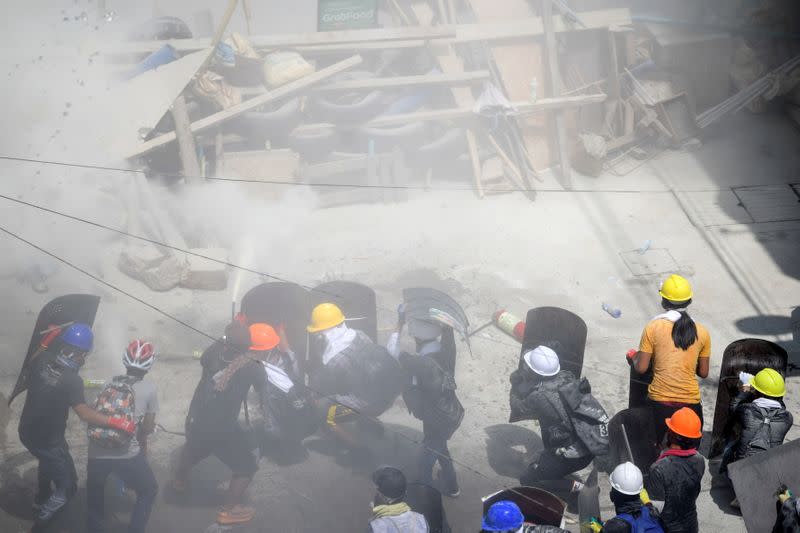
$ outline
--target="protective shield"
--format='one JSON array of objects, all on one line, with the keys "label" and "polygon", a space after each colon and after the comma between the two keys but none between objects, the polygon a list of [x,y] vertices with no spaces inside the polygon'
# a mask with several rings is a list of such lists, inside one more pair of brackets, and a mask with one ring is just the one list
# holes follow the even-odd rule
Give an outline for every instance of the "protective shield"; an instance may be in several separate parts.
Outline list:
[{"label": "protective shield", "polygon": [[628,408],[631,409],[645,407],[648,393],[649,386],[652,381],[653,376],[652,365],[645,374],[639,374],[631,364],[629,372],[629,403]]},{"label": "protective shield", "polygon": [[306,336],[306,327],[311,309],[309,294],[307,290],[297,284],[285,282],[272,282],[259,285],[248,291],[242,298],[240,309],[247,319],[248,323],[257,323],[262,322],[277,327],[281,325],[285,326],[290,346],[294,352],[299,354],[305,352]]},{"label": "protective shield", "polygon": [[587,324],[577,315],[564,309],[556,307],[540,307],[528,311],[526,318],[525,332],[522,347],[520,354],[519,368],[523,368],[525,364],[523,356],[526,352],[548,342],[556,341],[564,347],[556,351],[559,356],[561,369],[570,371],[577,377],[581,376],[587,333]]},{"label": "protective shield", "polygon": [[784,376],[786,372],[788,355],[785,349],[775,343],[761,339],[748,338],[735,341],[725,349],[720,372],[720,378],[713,423],[711,449],[709,457],[715,457],[723,452],[726,438],[732,429],[728,423],[730,402],[736,394],[739,380],[739,372],[746,372],[754,375],[764,368],[773,368]]},{"label": "protective shield", "polygon": [[450,529],[448,525],[444,508],[442,502],[442,497],[440,492],[431,486],[420,483],[409,483],[407,486],[406,501],[412,510],[423,515],[426,519],[428,523],[430,533],[449,533]]},{"label": "protective shield", "polygon": [[593,468],[578,496],[578,508],[580,527],[580,533],[591,533],[592,531],[590,524],[593,517],[600,521],[600,513],[598,477],[597,469]]},{"label": "protective shield", "polygon": [[447,294],[432,288],[405,288],[403,292],[406,317],[435,322],[459,332],[464,339],[468,339],[468,333],[469,321],[461,306]]},{"label": "protective shield", "polygon": [[566,505],[564,501],[553,494],[541,489],[533,487],[522,486],[504,490],[483,498],[483,514],[485,515],[491,505],[499,501],[508,500],[518,505],[526,522],[540,525],[561,526]]},{"label": "protective shield", "polygon": [[781,485],[785,485],[796,493],[800,484],[800,440],[795,440],[780,446],[730,464],[728,469],[747,529],[753,532],[771,532],[776,520],[776,493]]},{"label": "protective shield", "polygon": [[31,360],[37,356],[42,339],[50,326],[64,326],[77,322],[93,325],[100,301],[100,297],[86,294],[71,294],[58,297],[47,303],[40,312],[37,319],[20,373],[9,399],[8,404],[10,405],[14,398],[27,389],[28,385],[28,373]]},{"label": "protective shield", "polygon": [[[631,409],[625,409],[613,416],[609,424],[609,443],[610,449],[609,456],[612,467],[631,460],[646,476],[650,466],[658,457],[658,444],[656,440],[656,433],[651,410],[644,407]],[[627,444],[622,429],[623,425],[627,436]],[[630,451],[627,449],[630,444]]]},{"label": "protective shield", "polygon": [[335,303],[342,311],[347,319],[348,327],[361,330],[375,342],[377,342],[377,312],[376,295],[373,289],[363,284],[347,281],[332,281],[316,286],[311,292],[312,307],[325,302]]}]

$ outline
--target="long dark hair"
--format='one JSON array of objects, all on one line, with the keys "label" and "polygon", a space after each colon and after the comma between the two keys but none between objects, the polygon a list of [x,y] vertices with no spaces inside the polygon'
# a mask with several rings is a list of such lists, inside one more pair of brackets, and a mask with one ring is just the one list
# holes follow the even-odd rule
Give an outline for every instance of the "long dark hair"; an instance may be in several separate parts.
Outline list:
[{"label": "long dark hair", "polygon": [[691,299],[685,302],[675,303],[666,299],[662,299],[662,307],[667,310],[678,310],[681,316],[673,325],[672,334],[672,339],[675,346],[683,350],[688,349],[697,339],[697,328],[695,323],[684,308],[691,304]]}]

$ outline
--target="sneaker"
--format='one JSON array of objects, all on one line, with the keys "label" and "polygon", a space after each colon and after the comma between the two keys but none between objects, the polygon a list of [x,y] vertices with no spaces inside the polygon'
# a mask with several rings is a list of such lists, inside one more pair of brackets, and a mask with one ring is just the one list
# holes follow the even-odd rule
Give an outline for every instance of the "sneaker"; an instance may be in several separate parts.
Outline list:
[{"label": "sneaker", "polygon": [[452,490],[454,491],[446,490],[442,491],[442,494],[450,498],[456,498],[460,496],[460,489],[456,488],[458,489]]},{"label": "sneaker", "polygon": [[255,510],[251,507],[236,505],[230,508],[224,508],[219,511],[217,517],[217,523],[221,525],[228,525],[246,523],[251,521],[254,518]]},{"label": "sneaker", "polygon": [[39,522],[46,522],[53,518],[53,516],[65,506],[69,499],[64,496],[59,494],[53,494],[39,507],[36,519]]}]

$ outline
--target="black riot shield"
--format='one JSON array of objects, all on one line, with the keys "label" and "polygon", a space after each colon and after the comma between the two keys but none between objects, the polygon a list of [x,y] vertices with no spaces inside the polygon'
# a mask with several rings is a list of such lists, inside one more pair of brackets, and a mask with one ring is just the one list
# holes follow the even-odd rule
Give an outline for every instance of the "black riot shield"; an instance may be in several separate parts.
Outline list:
[{"label": "black riot shield", "polygon": [[580,528],[580,533],[592,533],[590,525],[593,518],[600,520],[600,511],[599,496],[600,490],[598,484],[598,473],[596,468],[593,468],[578,496],[578,508]]},{"label": "black riot shield", "polygon": [[431,486],[420,483],[409,483],[407,486],[406,501],[412,510],[423,515],[428,523],[430,533],[449,533],[450,531],[442,501],[442,497],[440,492]]},{"label": "black riot shield", "polygon": [[377,342],[377,304],[375,291],[367,286],[359,283],[347,281],[331,281],[317,286],[311,290],[312,307],[321,303],[328,302],[336,304],[343,312],[347,320],[348,327],[360,330],[367,334],[373,342]]},{"label": "black riot shield", "polygon": [[484,516],[493,503],[505,500],[511,501],[519,507],[526,522],[539,525],[561,526],[566,506],[565,502],[550,492],[534,487],[522,486],[504,490],[483,498],[483,510]]},{"label": "black riot shield", "polygon": [[467,316],[460,305],[448,295],[438,290],[430,288],[405,288],[403,294],[406,317],[436,322],[451,328],[461,334],[462,338],[467,339],[469,323]]},{"label": "black riot shield", "polygon": [[750,338],[745,338],[733,342],[725,349],[721,366],[717,398],[714,414],[711,448],[709,457],[715,457],[723,452],[726,438],[732,428],[728,427],[729,410],[730,402],[736,394],[739,381],[739,373],[743,371],[754,375],[764,368],[772,368],[785,376],[787,367],[788,354],[782,347],[772,342],[760,339]]},{"label": "black riot shield", "polygon": [[629,371],[629,399],[628,408],[631,409],[645,407],[649,386],[652,381],[653,376],[652,369],[652,365],[645,374],[639,374],[631,364]]},{"label": "black riot shield", "polygon": [[562,370],[569,370],[577,377],[581,376],[587,335],[587,324],[577,315],[564,309],[556,307],[540,307],[528,311],[526,318],[525,332],[522,347],[520,354],[519,368],[523,368],[525,364],[523,357],[526,352],[544,344],[555,341],[561,344],[563,348],[555,351],[558,353]]},{"label": "black riot shield", "polygon": [[30,361],[38,355],[40,343],[50,326],[63,326],[77,322],[93,325],[100,301],[100,297],[86,294],[71,294],[58,297],[47,303],[40,312],[37,319],[20,373],[8,402],[10,406],[14,398],[28,388],[28,373]]},{"label": "black riot shield", "polygon": [[800,440],[794,440],[777,447],[730,464],[728,470],[738,500],[741,507],[741,513],[748,531],[753,532],[771,532],[776,520],[776,493],[781,485],[785,485],[797,495],[800,485]]},{"label": "black riot shield", "polygon": [[306,350],[306,326],[308,322],[311,310],[311,303],[308,291],[297,284],[285,282],[272,282],[259,285],[249,290],[242,299],[240,309],[250,324],[257,323],[266,323],[276,328],[284,325],[290,346],[302,363]]},{"label": "black riot shield", "polygon": [[[612,468],[626,461],[632,461],[646,476],[650,466],[658,457],[659,447],[656,441],[656,432],[651,409],[644,407],[631,409],[625,409],[613,416],[608,426],[610,451],[609,456]],[[623,425],[628,439],[627,443],[622,429]],[[630,444],[630,451],[627,449]]]}]

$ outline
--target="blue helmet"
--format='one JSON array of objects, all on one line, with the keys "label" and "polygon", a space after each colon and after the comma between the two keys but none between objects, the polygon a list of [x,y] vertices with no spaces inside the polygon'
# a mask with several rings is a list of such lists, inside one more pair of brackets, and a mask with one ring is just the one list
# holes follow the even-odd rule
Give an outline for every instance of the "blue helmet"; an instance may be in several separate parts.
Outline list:
[{"label": "blue helmet", "polygon": [[61,334],[60,339],[62,342],[83,351],[88,352],[92,350],[93,344],[93,333],[91,329],[87,324],[81,323],[75,323],[70,326]]},{"label": "blue helmet", "polygon": [[482,527],[483,531],[500,532],[516,531],[524,524],[524,517],[519,507],[511,501],[504,500],[494,503],[488,510],[482,521]]}]

